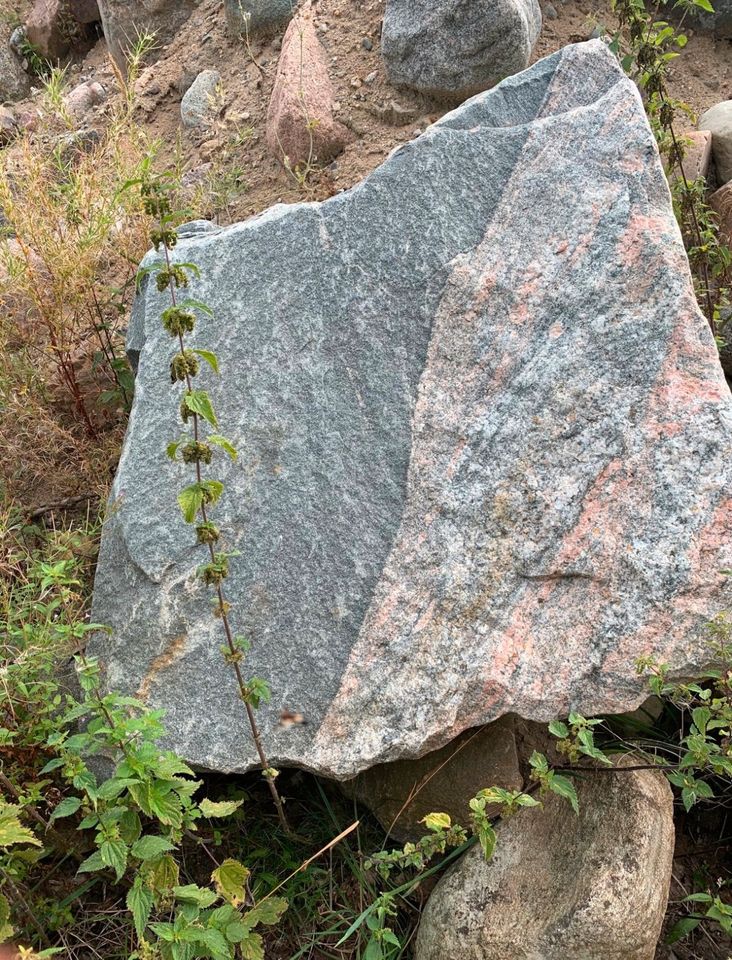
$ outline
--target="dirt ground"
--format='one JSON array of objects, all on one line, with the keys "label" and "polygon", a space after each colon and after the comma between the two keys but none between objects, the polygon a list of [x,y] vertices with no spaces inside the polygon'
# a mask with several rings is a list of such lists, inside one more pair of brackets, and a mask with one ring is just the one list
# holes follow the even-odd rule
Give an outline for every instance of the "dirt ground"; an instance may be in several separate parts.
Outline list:
[{"label": "dirt ground", "polygon": [[[172,42],[157,51],[157,60],[143,72],[138,84],[140,120],[150,133],[163,141],[163,157],[182,165],[188,185],[200,184],[213,197],[208,213],[223,222],[243,219],[277,202],[295,202],[305,199],[321,199],[355,185],[379,165],[394,147],[418,134],[445,112],[445,106],[403,90],[396,90],[388,83],[378,47],[385,0],[315,0],[313,5],[320,39],[329,57],[339,118],[355,136],[337,160],[324,169],[314,169],[301,184],[267,148],[264,135],[267,108],[276,72],[281,35],[266,43],[254,41],[249,45],[226,34],[221,0],[204,0]],[[687,102],[696,114],[732,95],[732,44],[690,30],[688,46],[672,67],[672,93]],[[567,43],[588,39],[602,24],[612,31],[614,24],[608,0],[559,0],[544,4],[544,26],[533,57],[544,57]],[[222,109],[217,120],[202,134],[181,130],[179,108],[182,94],[198,72],[206,68],[218,69],[222,79]],[[114,91],[115,83],[103,39],[82,59],[69,67],[70,85],[92,78]],[[86,126],[103,122],[105,108],[100,106],[85,119]]]}]

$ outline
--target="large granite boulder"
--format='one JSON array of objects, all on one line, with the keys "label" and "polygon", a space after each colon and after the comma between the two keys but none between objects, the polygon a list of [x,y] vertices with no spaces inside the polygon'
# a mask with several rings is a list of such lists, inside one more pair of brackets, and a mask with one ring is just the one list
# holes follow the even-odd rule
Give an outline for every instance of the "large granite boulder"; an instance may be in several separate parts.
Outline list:
[{"label": "large granite boulder", "polygon": [[[632,710],[646,695],[634,663],[640,653],[657,653],[677,676],[708,660],[706,621],[732,600],[732,583],[719,571],[732,566],[732,404],[709,329],[697,306],[663,171],[637,90],[601,41],[570,46],[460,107],[394,153],[362,184],[325,202],[276,206],[247,222],[181,239],[174,256],[201,266],[190,296],[210,303],[215,317],[200,319],[193,343],[218,351],[224,374],[202,376],[241,455],[238,464],[214,464],[228,488],[216,512],[232,557],[228,586],[235,629],[253,641],[246,669],[272,683],[272,702],[260,711],[265,743],[275,765],[296,765],[344,780],[374,764],[436,750],[463,731],[511,712],[540,721],[575,709],[588,713]],[[208,592],[194,574],[203,555],[177,512],[176,496],[191,472],[166,460],[165,445],[180,435],[178,395],[167,377],[172,345],[158,318],[167,300],[147,281],[135,307],[128,347],[138,366],[135,402],[105,526],[92,615],[113,630],[90,645],[106,665],[108,682],[166,709],[172,745],[193,764],[242,771],[256,764]],[[280,725],[282,710],[303,714],[304,724]]]},{"label": "large granite boulder", "polygon": [[462,100],[526,68],[541,28],[541,11],[537,0],[491,0],[487,2],[466,2],[462,0],[388,0],[383,21],[382,50],[390,81],[397,85],[409,87],[429,96],[450,101]]},{"label": "large granite boulder", "polygon": [[579,814],[575,816],[564,799],[550,797],[544,809],[529,808],[498,826],[496,851],[488,863],[479,847],[472,848],[435,888],[424,910],[416,942],[415,960],[442,960],[461,957],[481,960],[653,960],[666,909],[674,851],[673,801],[671,791],[663,775],[654,771],[588,773],[578,782]]}]

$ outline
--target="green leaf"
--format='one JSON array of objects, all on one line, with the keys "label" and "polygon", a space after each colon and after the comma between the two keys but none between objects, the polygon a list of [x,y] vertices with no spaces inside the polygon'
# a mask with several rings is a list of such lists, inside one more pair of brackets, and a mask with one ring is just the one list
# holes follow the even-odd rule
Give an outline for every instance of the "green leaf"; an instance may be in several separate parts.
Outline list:
[{"label": "green leaf", "polygon": [[202,358],[212,369],[217,374],[219,374],[219,366],[216,354],[208,350],[198,348],[191,351]]},{"label": "green leaf", "polygon": [[560,739],[568,739],[570,732],[567,726],[562,721],[555,720],[550,723],[548,727],[549,732],[554,736]]},{"label": "green leaf", "polygon": [[255,933],[250,933],[248,938],[240,944],[240,948],[242,960],[265,960],[263,941],[260,935]]},{"label": "green leaf", "polygon": [[162,897],[167,897],[172,889],[176,886],[179,878],[179,869],[178,865],[172,856],[165,854],[161,858],[150,865],[147,869],[146,875],[149,884],[155,893]]},{"label": "green leaf", "polygon": [[702,917],[684,917],[677,921],[669,932],[665,941],[667,945],[672,945],[685,937],[697,927],[701,921]]},{"label": "green leaf", "polygon": [[245,888],[250,872],[243,864],[232,858],[228,858],[212,873],[211,878],[220,894],[224,896],[229,902],[236,904],[243,903],[246,895]]},{"label": "green leaf", "polygon": [[0,848],[20,844],[31,844],[39,847],[43,845],[35,836],[32,831],[23,826],[17,815],[19,808],[13,805],[4,804],[0,800]]},{"label": "green leaf", "polygon": [[115,870],[117,880],[119,881],[125,873],[127,862],[128,849],[122,840],[113,840],[104,840],[100,845],[99,852],[103,864]]},{"label": "green leaf", "polygon": [[708,0],[692,0],[693,4],[700,9],[710,13],[714,13],[714,9],[712,3]]},{"label": "green leaf", "polygon": [[193,523],[203,502],[203,492],[199,484],[195,483],[187,487],[178,494],[178,502],[186,523]]},{"label": "green leaf", "polygon": [[191,412],[201,416],[213,427],[216,428],[218,424],[212,403],[208,393],[203,390],[194,390],[185,394],[184,399],[185,405]]},{"label": "green leaf", "polygon": [[144,884],[139,875],[135,880],[127,895],[126,904],[132,915],[135,928],[138,939],[142,938],[152,910],[153,902],[152,892]]},{"label": "green leaf", "polygon": [[173,888],[173,892],[177,900],[186,903],[192,903],[204,909],[212,905],[218,898],[215,892],[207,888],[200,887],[193,883],[182,886],[177,886]]},{"label": "green leaf", "polygon": [[176,936],[176,932],[173,924],[157,922],[150,924],[150,929],[162,940],[169,942],[173,942]]},{"label": "green leaf", "polygon": [[181,440],[177,440],[169,443],[166,448],[166,453],[169,459],[174,460],[176,459],[178,449],[183,441]]},{"label": "green leaf", "polygon": [[70,816],[77,812],[81,805],[81,800],[77,797],[68,797],[61,801],[54,810],[49,819],[49,824],[58,819]]},{"label": "green leaf", "polygon": [[495,847],[497,839],[495,831],[489,823],[482,823],[478,829],[478,839],[482,849],[485,859],[488,860],[492,857]]},{"label": "green leaf", "polygon": [[97,850],[90,855],[78,868],[77,873],[95,872],[103,870],[105,866],[99,850]]},{"label": "green leaf", "polygon": [[218,434],[211,434],[206,439],[208,443],[215,445],[224,450],[229,455],[232,460],[236,460],[238,455],[237,451],[233,444],[226,438]]},{"label": "green leaf", "polygon": [[154,859],[166,852],[175,849],[174,845],[170,841],[163,837],[156,835],[148,835],[142,837],[133,844],[131,851],[132,855],[137,858],[144,861]]},{"label": "green leaf", "polygon": [[579,813],[579,806],[575,786],[571,780],[561,775],[555,774],[551,779],[549,783],[549,789],[557,795],[566,799],[569,801],[575,813]]},{"label": "green leaf", "polygon": [[276,897],[270,897],[256,905],[245,914],[243,919],[250,929],[260,924],[271,926],[277,923],[288,907],[288,903],[285,899]]},{"label": "green leaf", "polygon": [[203,816],[210,818],[223,817],[229,816],[242,806],[244,800],[232,801],[225,801],[215,802],[205,798],[200,802],[199,807]]},{"label": "green leaf", "polygon": [[428,830],[435,831],[447,830],[451,827],[452,823],[450,815],[443,813],[430,813],[419,821],[424,824]]}]

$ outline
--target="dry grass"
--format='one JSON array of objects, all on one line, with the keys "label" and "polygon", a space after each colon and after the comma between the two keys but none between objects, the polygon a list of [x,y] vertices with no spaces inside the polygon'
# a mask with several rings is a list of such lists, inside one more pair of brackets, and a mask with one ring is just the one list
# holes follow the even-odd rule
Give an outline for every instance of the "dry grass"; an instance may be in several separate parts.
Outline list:
[{"label": "dry grass", "polygon": [[[97,140],[87,142],[66,130],[63,114],[53,110],[34,132],[25,134],[0,156],[0,211],[3,221],[0,251],[0,444],[5,454],[0,460],[0,496],[27,506],[81,492],[101,493],[112,473],[132,392],[132,379],[124,357],[124,324],[133,295],[136,266],[147,248],[149,223],[134,185],[143,163],[156,149],[135,121],[132,87],[137,73],[133,62],[129,78],[119,78],[120,92],[112,101]],[[52,100],[58,100],[57,76],[52,81]]]}]

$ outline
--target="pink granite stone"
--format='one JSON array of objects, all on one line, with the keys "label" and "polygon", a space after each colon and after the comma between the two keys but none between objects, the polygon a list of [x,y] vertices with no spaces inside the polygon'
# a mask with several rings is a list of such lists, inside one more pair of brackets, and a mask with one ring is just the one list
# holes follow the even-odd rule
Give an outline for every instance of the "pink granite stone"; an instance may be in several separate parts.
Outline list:
[{"label": "pink granite stone", "polygon": [[291,22],[284,36],[277,74],[268,111],[266,137],[271,153],[293,168],[303,164],[327,162],[340,153],[350,138],[349,130],[333,117],[334,95],[324,51],[316,34],[309,6],[299,13]]}]

